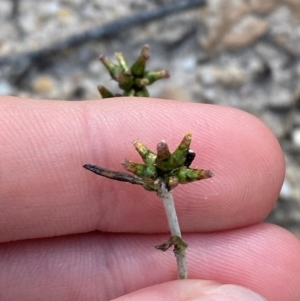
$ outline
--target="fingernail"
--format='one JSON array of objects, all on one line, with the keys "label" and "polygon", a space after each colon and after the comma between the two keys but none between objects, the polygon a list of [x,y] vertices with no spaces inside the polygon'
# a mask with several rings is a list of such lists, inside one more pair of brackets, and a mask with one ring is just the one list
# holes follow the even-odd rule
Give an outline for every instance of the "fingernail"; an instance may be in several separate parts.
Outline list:
[{"label": "fingernail", "polygon": [[227,285],[223,285],[214,288],[205,292],[205,295],[197,299],[192,300],[194,301],[267,301],[265,298],[249,289],[237,285],[233,285],[229,284]]}]

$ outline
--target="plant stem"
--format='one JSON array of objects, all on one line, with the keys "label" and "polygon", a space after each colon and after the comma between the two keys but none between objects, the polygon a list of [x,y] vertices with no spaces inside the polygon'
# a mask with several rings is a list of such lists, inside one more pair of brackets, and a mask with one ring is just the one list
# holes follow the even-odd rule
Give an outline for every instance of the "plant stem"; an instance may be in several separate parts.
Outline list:
[{"label": "plant stem", "polygon": [[162,245],[155,247],[164,251],[168,249],[172,245],[174,245],[174,253],[176,258],[178,271],[178,275],[179,279],[187,279],[187,270],[186,257],[185,250],[187,246],[181,238],[181,233],[177,216],[174,201],[172,192],[167,189],[165,184],[163,181],[161,184],[160,190],[158,194],[162,201],[164,206],[167,217],[168,222],[172,237],[171,237],[169,241]]},{"label": "plant stem", "polygon": [[96,174],[100,175],[107,178],[112,179],[119,181],[128,182],[132,184],[144,185],[142,179],[136,176],[131,175],[126,173],[115,171],[111,171],[107,169],[94,165],[90,164],[86,164],[82,166],[84,167],[84,168],[93,172]]}]

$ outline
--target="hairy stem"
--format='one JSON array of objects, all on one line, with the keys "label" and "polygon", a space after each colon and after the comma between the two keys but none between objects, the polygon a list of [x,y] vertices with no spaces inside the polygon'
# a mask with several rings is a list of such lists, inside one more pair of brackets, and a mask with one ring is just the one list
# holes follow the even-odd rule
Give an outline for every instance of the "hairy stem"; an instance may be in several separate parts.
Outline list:
[{"label": "hairy stem", "polygon": [[176,258],[177,263],[178,275],[179,279],[187,279],[187,269],[185,249],[186,249],[187,245],[181,238],[181,233],[177,216],[174,201],[172,192],[167,189],[165,183],[162,182],[160,191],[158,193],[159,197],[162,199],[163,205],[165,209],[170,230],[172,236],[169,241],[161,245],[156,247],[156,248],[164,251],[168,249],[170,246],[174,245],[174,254]]}]

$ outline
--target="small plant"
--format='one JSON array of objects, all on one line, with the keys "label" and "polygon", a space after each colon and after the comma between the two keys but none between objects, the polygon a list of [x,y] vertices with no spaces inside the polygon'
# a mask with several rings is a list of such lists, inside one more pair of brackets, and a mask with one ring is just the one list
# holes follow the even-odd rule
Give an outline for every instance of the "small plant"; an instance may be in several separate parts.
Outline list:
[{"label": "small plant", "polygon": [[117,96],[128,96],[149,97],[149,93],[146,87],[152,84],[157,80],[170,77],[169,71],[165,70],[159,71],[147,71],[146,66],[147,60],[150,58],[149,45],[143,46],[140,54],[136,61],[129,68],[121,52],[114,53],[117,59],[119,64],[115,64],[110,61],[106,56],[102,54],[99,58],[110,74],[113,80],[117,81],[119,83],[119,87],[123,90],[123,94],[115,94],[115,95],[103,86],[101,85],[98,86],[98,90],[103,98],[109,98]]},{"label": "small plant", "polygon": [[[171,239],[155,248],[165,251],[174,246],[173,250],[177,261],[178,275],[180,279],[187,279],[186,255],[185,252],[187,245],[182,239],[174,203],[172,192],[173,189],[180,184],[185,184],[204,179],[211,178],[214,174],[209,170],[189,168],[195,157],[195,153],[190,148],[192,137],[192,133],[187,133],[173,153],[169,152],[169,147],[165,141],[161,141],[157,145],[156,153],[150,150],[138,140],[134,141],[133,144],[143,160],[144,164],[133,162],[125,159],[122,163],[123,167],[135,175],[117,171],[111,171],[104,168],[89,164],[85,164],[83,167],[97,174],[114,180],[123,181],[143,186],[143,188],[149,191],[155,191],[162,201],[165,209],[171,234]],[[124,91],[123,96],[129,95],[136,96],[149,96],[146,86],[161,78],[168,77],[169,73],[166,70],[157,72],[150,71],[146,71],[145,66],[149,56],[149,46],[144,46],[138,59],[129,70],[121,53],[116,54],[120,65],[112,64],[103,54],[100,59],[109,71],[113,79],[117,80],[121,89]],[[103,98],[112,97],[114,95],[102,86],[97,86]]]}]

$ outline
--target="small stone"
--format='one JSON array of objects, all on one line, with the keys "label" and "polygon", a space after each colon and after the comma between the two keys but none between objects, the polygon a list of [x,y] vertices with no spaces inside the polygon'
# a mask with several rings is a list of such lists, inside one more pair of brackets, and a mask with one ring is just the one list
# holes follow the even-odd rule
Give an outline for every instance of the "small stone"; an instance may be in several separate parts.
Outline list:
[{"label": "small stone", "polygon": [[210,89],[206,89],[202,91],[201,96],[200,102],[211,103],[215,103],[218,97],[218,93],[213,89],[209,88]]},{"label": "small stone", "polygon": [[287,199],[289,199],[292,195],[292,188],[290,182],[286,179],[285,179],[282,186],[280,193],[280,197]]},{"label": "small stone", "polygon": [[40,76],[35,79],[33,81],[31,86],[34,92],[39,94],[43,94],[43,95],[52,93],[55,89],[55,85],[56,87],[54,80],[49,76],[43,75],[45,76]]},{"label": "small stone", "polygon": [[99,62],[98,60],[93,60],[89,63],[88,68],[89,72],[91,72],[91,74],[99,76],[99,73],[100,75],[103,67]]},{"label": "small stone", "polygon": [[276,91],[270,95],[269,104],[267,105],[271,108],[280,109],[286,109],[284,110],[290,109],[293,107],[294,103],[292,92],[286,89],[276,89]]},{"label": "small stone", "polygon": [[198,76],[197,76],[202,83],[203,85],[208,86],[213,85],[217,83],[217,80],[220,76],[220,70],[216,68],[210,67],[200,67],[199,71],[198,72]]},{"label": "small stone", "polygon": [[[274,9],[276,4],[276,0],[263,0],[265,1],[257,0],[250,0],[250,6],[253,12],[263,15],[265,15],[269,13]],[[297,1],[299,0],[295,0]]]},{"label": "small stone", "polygon": [[13,51],[12,46],[7,43],[0,43],[0,54],[4,56],[4,55],[8,55],[9,54]]},{"label": "small stone", "polygon": [[196,68],[197,64],[197,61],[195,57],[193,56],[192,56],[185,58],[182,62],[182,66],[184,71],[192,71]]},{"label": "small stone", "polygon": [[300,8],[300,4],[299,0],[281,0],[282,2],[287,4],[293,7],[294,8]]},{"label": "small stone", "polygon": [[206,52],[210,55],[220,48],[224,35],[228,33],[231,29],[233,25],[246,15],[251,12],[250,7],[248,1],[232,0],[209,0],[205,8],[200,11],[201,20],[206,28],[207,32],[206,36],[201,35],[199,38],[199,42]]},{"label": "small stone", "polygon": [[55,16],[58,12],[60,8],[59,5],[59,3],[55,1],[52,1],[44,3],[40,9],[41,9],[41,15],[49,17],[51,17]]},{"label": "small stone", "polygon": [[300,127],[296,128],[292,131],[292,142],[298,147],[300,147]]},{"label": "small stone", "polygon": [[242,69],[235,65],[232,65],[225,68],[211,68],[213,67],[200,69],[199,76],[203,84],[208,86],[214,84],[219,83],[226,87],[233,87],[243,85],[246,79],[246,74]]},{"label": "small stone", "polygon": [[0,83],[0,95],[12,95],[14,94],[14,90],[12,86],[6,81],[5,80],[1,80]]},{"label": "small stone", "polygon": [[282,0],[283,3],[285,3],[290,6],[291,10],[291,11],[296,18],[299,18],[300,16],[300,1],[298,0]]},{"label": "small stone", "polygon": [[296,126],[300,126],[300,113],[298,112],[299,113],[295,113],[294,117],[294,121],[293,119],[294,122],[295,127]]},{"label": "small stone", "polygon": [[242,69],[237,66],[232,65],[225,69],[224,70],[221,74],[220,79],[219,77],[219,82],[225,86],[229,87],[240,86],[245,83],[246,78],[246,74],[245,73]]},{"label": "small stone", "polygon": [[170,44],[177,43],[184,40],[186,36],[188,36],[192,30],[191,24],[192,18],[196,18],[193,12],[189,12],[185,14],[179,15],[167,18],[163,24],[159,22],[154,22],[148,26],[148,30],[155,38],[155,40],[165,44]]},{"label": "small stone", "polygon": [[239,50],[249,46],[255,42],[266,33],[269,28],[269,24],[262,20],[253,16],[245,16],[241,21],[236,24],[233,28],[225,37],[223,41],[223,44],[226,50]]},{"label": "small stone", "polygon": [[176,86],[178,87],[171,86],[173,87],[168,87],[163,90],[158,96],[158,98],[175,100],[182,101],[188,101],[189,97],[187,91],[182,87]]},{"label": "small stone", "polygon": [[38,21],[36,17],[32,17],[29,15],[25,15],[24,17],[20,18],[20,19],[19,23],[21,28],[23,32],[29,35],[30,34],[36,30]]},{"label": "small stone", "polygon": [[64,22],[68,22],[72,16],[72,14],[70,10],[66,8],[60,8],[57,13],[57,18],[58,16],[59,21]]}]

